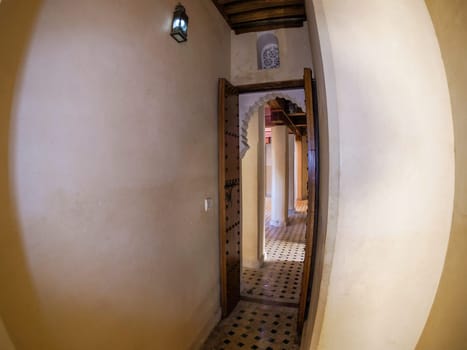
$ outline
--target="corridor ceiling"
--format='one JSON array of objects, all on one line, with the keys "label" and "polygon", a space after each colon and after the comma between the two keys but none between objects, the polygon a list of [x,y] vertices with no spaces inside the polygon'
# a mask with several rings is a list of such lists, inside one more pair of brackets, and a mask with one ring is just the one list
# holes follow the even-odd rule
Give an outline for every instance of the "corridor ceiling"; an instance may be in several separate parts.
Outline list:
[{"label": "corridor ceiling", "polygon": [[237,34],[277,29],[281,28],[302,27],[303,23],[306,19],[304,0],[212,0],[231,28]]},{"label": "corridor ceiling", "polygon": [[306,135],[307,131],[307,124],[306,115],[299,106],[292,102],[286,99],[282,98],[276,98],[276,99],[269,101],[268,104],[271,110],[270,120],[266,119],[266,126],[271,127],[277,125],[286,125],[289,129],[289,131],[297,136],[302,136]]}]

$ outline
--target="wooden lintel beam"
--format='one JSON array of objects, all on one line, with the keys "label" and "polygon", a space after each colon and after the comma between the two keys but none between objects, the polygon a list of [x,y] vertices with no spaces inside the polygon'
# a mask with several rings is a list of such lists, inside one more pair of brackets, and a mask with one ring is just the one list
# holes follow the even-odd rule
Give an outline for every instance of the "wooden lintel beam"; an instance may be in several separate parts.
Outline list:
[{"label": "wooden lintel beam", "polygon": [[283,90],[288,90],[292,89],[303,88],[304,80],[288,80],[290,81],[271,82],[254,84],[242,85],[236,86],[240,94],[245,93],[260,92],[264,91]]}]

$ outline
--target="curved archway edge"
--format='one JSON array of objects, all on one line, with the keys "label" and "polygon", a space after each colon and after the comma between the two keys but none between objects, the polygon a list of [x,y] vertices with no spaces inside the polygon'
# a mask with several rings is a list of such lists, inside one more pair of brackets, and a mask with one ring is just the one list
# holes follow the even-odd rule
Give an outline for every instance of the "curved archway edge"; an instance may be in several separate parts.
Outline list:
[{"label": "curved archway edge", "polygon": [[304,110],[305,110],[305,101],[303,89],[295,89],[297,90],[263,92],[261,93],[253,93],[240,95],[240,157],[243,158],[249,148],[248,141],[248,125],[252,116],[259,108],[263,106],[269,101],[276,98],[283,98],[291,101],[296,104]]}]

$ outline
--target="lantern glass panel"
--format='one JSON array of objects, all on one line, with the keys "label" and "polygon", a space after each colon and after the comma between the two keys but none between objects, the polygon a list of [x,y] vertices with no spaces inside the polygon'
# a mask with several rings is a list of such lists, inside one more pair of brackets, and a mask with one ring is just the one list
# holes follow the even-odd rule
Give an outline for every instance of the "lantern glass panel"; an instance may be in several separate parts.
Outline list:
[{"label": "lantern glass panel", "polygon": [[183,6],[179,4],[176,8],[174,14],[172,24],[171,36],[178,42],[182,42],[187,40],[188,20],[188,16],[186,15],[185,10]]},{"label": "lantern glass panel", "polygon": [[182,31],[186,33],[187,31],[187,24],[185,20],[184,19],[180,19],[180,27]]}]

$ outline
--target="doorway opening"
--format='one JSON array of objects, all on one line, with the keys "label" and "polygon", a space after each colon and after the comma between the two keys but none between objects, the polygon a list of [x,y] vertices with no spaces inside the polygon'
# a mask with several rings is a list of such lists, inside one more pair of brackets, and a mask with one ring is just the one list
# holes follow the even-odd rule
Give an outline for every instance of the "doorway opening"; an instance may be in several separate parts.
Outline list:
[{"label": "doorway opening", "polygon": [[240,116],[242,128],[240,132],[248,142],[248,150],[241,152],[242,212],[242,254],[241,299],[258,303],[298,308],[304,259],[307,207],[306,185],[307,181],[306,141],[306,116],[304,110],[304,89],[296,89],[240,95]]},{"label": "doorway opening", "polygon": [[[219,198],[221,301],[223,319],[205,345],[205,349],[224,347],[233,342],[259,348],[262,341],[270,342],[270,349],[280,344],[281,348],[295,349],[299,341],[309,302],[311,288],[310,284],[312,271],[316,221],[318,169],[317,134],[311,71],[305,68],[303,80],[239,86],[235,87],[222,78],[219,83]],[[249,105],[246,115],[244,104],[240,101],[251,98],[257,102]]]}]

